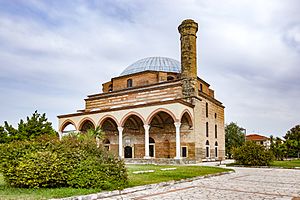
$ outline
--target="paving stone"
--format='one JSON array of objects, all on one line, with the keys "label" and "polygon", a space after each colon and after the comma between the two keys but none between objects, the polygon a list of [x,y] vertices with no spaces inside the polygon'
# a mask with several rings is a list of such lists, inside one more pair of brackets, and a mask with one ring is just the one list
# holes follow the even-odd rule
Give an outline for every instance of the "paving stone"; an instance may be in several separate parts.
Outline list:
[{"label": "paving stone", "polygon": [[265,199],[288,200],[300,198],[300,170],[282,169],[254,168],[234,168],[236,172],[234,173],[218,176],[194,180],[187,182],[183,182],[176,184],[172,184],[165,186],[154,187],[140,191],[127,193],[112,197],[102,198],[100,199],[117,199],[154,200],[178,200],[185,199],[183,200],[204,199],[231,199],[251,199],[255,200],[260,199]]}]

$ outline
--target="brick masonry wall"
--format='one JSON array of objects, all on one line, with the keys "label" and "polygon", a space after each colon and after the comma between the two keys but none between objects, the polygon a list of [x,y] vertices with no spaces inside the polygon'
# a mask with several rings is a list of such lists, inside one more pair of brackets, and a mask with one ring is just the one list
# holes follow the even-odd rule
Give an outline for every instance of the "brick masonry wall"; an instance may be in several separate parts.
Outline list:
[{"label": "brick masonry wall", "polygon": [[112,81],[113,85],[113,91],[115,91],[127,88],[127,81],[128,79],[132,79],[133,87],[141,86],[158,83],[158,79],[157,72],[146,72],[142,73],[139,73],[135,75],[120,77],[119,79],[118,77],[113,79]]},{"label": "brick masonry wall", "polygon": [[181,98],[181,87],[179,86],[169,85],[171,86],[167,88],[163,88],[157,87],[157,88],[150,91],[139,91],[132,93],[130,93],[103,98],[90,98],[86,99],[86,110],[99,109],[106,109],[127,106],[132,106],[136,105],[143,104],[160,101],[166,99],[170,100],[171,99]]}]

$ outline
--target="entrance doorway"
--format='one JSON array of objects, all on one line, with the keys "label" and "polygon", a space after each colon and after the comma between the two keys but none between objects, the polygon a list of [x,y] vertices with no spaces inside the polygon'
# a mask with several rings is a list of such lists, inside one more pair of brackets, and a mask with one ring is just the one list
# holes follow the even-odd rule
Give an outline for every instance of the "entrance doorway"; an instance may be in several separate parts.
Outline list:
[{"label": "entrance doorway", "polygon": [[130,146],[126,146],[124,149],[124,157],[127,158],[132,158],[132,147]]},{"label": "entrance doorway", "polygon": [[151,157],[155,157],[155,140],[153,138],[149,137],[149,156]]}]

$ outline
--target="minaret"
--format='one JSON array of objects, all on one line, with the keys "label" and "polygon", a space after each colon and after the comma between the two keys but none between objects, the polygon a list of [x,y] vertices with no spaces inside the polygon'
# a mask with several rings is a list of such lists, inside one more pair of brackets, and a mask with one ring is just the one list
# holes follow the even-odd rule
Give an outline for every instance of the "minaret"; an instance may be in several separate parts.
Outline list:
[{"label": "minaret", "polygon": [[196,96],[197,71],[196,38],[197,38],[196,34],[198,30],[198,25],[194,20],[190,19],[186,19],[179,25],[178,30],[180,34],[181,46],[181,77],[183,84],[183,95],[186,97]]}]

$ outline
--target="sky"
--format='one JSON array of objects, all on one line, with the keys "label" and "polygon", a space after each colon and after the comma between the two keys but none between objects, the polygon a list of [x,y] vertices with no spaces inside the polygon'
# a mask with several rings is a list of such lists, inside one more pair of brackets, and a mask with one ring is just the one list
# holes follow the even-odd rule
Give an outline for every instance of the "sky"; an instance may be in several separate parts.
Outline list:
[{"label": "sky", "polygon": [[0,0],[0,125],[7,121],[16,126],[20,119],[30,115],[36,110],[40,113],[45,113],[56,130],[58,122],[57,115],[75,112],[84,108],[84,99],[87,95],[101,92],[103,82],[109,81],[113,77],[119,76],[126,67],[138,60],[146,57],[157,56],[169,57],[180,61],[180,42],[177,27],[184,19],[193,18],[199,25],[197,42],[198,76],[208,82],[215,91],[215,97],[225,105],[225,123],[235,122],[246,129],[248,133],[257,133],[265,135],[283,136],[288,130],[300,122],[300,0],[210,0],[78,0]]}]

